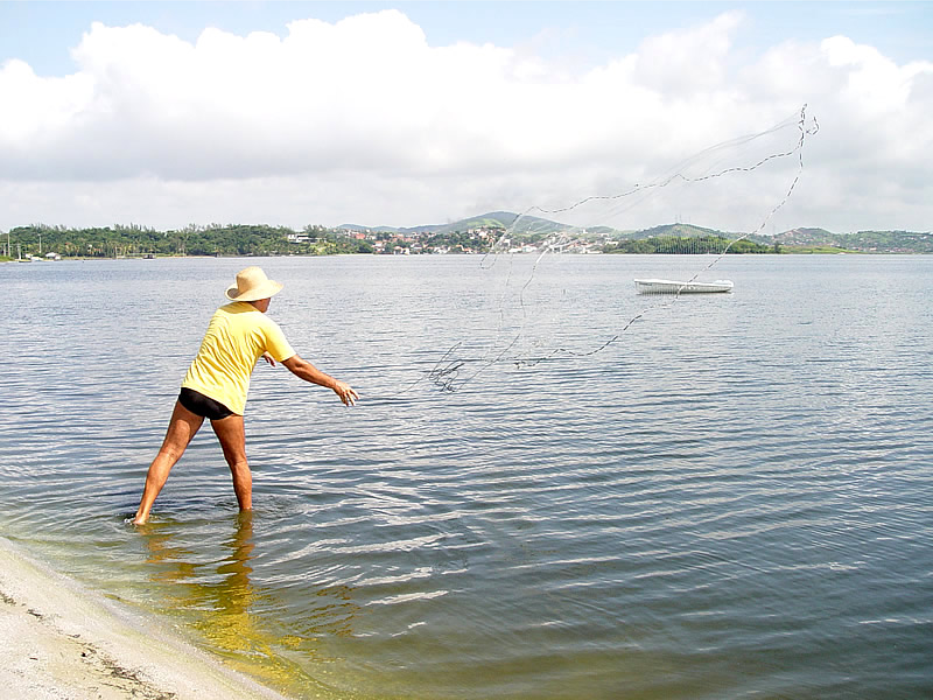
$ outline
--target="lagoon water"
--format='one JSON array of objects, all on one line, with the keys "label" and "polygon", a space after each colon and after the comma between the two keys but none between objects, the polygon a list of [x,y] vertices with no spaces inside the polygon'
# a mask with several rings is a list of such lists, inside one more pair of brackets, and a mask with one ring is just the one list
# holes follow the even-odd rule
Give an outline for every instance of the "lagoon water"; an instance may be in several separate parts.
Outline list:
[{"label": "lagoon water", "polygon": [[256,510],[251,517],[238,516],[227,469],[208,427],[194,440],[156,504],[152,525],[136,530],[124,522],[135,510],[148,464],[158,447],[182,376],[242,259],[119,260],[0,266],[6,302],[0,328],[0,531],[71,576],[128,605],[160,615],[230,664],[297,698],[588,700],[628,698],[929,698],[933,683],[933,256],[728,256],[704,275],[734,280],[735,293],[679,298],[637,296],[633,277],[689,277],[713,260],[699,256],[574,256],[483,261],[476,256],[277,258],[258,261],[286,287],[269,309],[301,354],[358,389],[363,398],[354,409],[343,408],[332,393],[299,382],[282,368],[256,367],[247,413],[248,448],[254,472]]}]

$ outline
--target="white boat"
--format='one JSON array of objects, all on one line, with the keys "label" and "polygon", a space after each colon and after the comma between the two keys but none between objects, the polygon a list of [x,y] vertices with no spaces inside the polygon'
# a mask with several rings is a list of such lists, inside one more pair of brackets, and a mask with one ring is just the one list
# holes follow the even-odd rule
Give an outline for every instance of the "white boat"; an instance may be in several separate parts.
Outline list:
[{"label": "white boat", "polygon": [[711,293],[727,293],[732,291],[734,284],[728,280],[717,280],[712,282],[680,281],[657,279],[634,279],[638,294],[688,294]]}]

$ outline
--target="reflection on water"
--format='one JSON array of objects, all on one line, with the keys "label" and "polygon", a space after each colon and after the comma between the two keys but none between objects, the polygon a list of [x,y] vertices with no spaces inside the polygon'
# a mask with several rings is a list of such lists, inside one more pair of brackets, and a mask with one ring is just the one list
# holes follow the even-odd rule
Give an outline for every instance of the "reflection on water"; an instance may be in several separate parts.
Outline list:
[{"label": "reflection on water", "polygon": [[193,548],[179,544],[174,531],[177,525],[169,522],[156,522],[138,529],[150,553],[146,560],[150,570],[149,579],[159,586],[168,610],[191,612],[198,611],[196,626],[220,652],[231,652],[232,659],[242,655],[251,656],[254,650],[262,648],[264,635],[252,610],[260,594],[250,582],[252,552],[254,548],[252,513],[246,512],[238,515],[235,531],[222,544],[227,556],[219,561],[200,564]]},{"label": "reflection on water", "polygon": [[[560,346],[585,351],[607,338],[649,301],[634,294],[633,277],[674,277],[696,269],[696,258],[580,256],[562,260],[559,273],[542,262],[523,309],[502,309],[474,259],[275,259],[262,263],[287,285],[271,311],[301,353],[359,388],[365,399],[352,411],[272,367],[256,369],[247,419],[247,445],[254,474],[255,513],[238,515],[226,465],[209,430],[198,435],[174,471],[146,528],[126,527],[149,463],[164,434],[166,415],[217,297],[241,265],[237,260],[68,263],[0,268],[11,303],[0,336],[0,528],[57,561],[59,567],[109,594],[169,616],[229,663],[298,698],[586,700],[625,698],[926,698],[933,695],[931,636],[933,393],[933,257],[743,257],[721,261],[737,290],[727,297],[687,299],[650,316],[594,357],[522,367],[492,363],[453,394],[434,391],[425,376],[454,345],[476,358],[495,357],[521,327],[521,351]],[[198,301],[165,312],[166,299],[153,292],[183,286]]]},{"label": "reflection on water", "polygon": [[212,561],[203,561],[203,551],[194,543],[184,543],[178,533],[185,524],[158,519],[138,529],[148,551],[146,561],[149,579],[157,588],[157,596],[167,613],[181,619],[198,633],[212,651],[224,657],[232,667],[255,676],[273,687],[286,690],[303,674],[297,666],[272,650],[272,644],[284,645],[313,658],[312,638],[293,635],[284,639],[268,626],[259,612],[260,607],[268,608],[270,595],[257,588],[251,580],[253,554],[255,547],[252,511],[236,514],[235,522],[227,522],[229,530],[219,543],[220,557]]},{"label": "reflection on water", "polygon": [[283,609],[274,590],[256,586],[251,577],[256,547],[253,512],[239,512],[231,518],[225,518],[219,528],[214,527],[212,535],[219,538],[214,548],[214,557],[205,560],[205,542],[191,539],[190,523],[158,518],[137,529],[147,549],[145,561],[147,576],[155,588],[155,596],[166,613],[193,629],[210,650],[224,658],[230,666],[282,691],[304,696],[312,689],[327,698],[329,690],[304,672],[301,665],[290,660],[293,653],[304,663],[327,660],[320,652],[318,641],[321,637],[352,634],[352,621],[356,606],[352,600],[352,588],[345,586],[326,586],[306,593],[314,597],[308,602],[301,619],[285,627],[276,624],[274,611]]}]

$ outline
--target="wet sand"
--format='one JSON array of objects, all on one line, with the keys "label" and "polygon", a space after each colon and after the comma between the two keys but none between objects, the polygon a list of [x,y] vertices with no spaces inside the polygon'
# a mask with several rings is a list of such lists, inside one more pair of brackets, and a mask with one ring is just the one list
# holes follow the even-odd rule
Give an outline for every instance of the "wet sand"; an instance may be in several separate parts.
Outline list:
[{"label": "wet sand", "polygon": [[47,568],[7,539],[0,537],[0,647],[3,651],[0,667],[0,688],[4,697],[33,700],[284,700],[284,696],[262,686],[244,676],[223,667],[219,661],[197,649],[161,622],[125,609]]}]

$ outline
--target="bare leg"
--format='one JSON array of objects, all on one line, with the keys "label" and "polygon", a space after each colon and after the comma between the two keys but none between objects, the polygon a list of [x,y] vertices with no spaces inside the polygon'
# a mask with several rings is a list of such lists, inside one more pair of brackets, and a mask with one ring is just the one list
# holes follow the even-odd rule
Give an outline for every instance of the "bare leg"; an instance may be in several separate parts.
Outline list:
[{"label": "bare leg", "polygon": [[144,490],[140,505],[132,524],[138,525],[146,523],[153,504],[166,481],[171,470],[183,453],[203,422],[203,418],[185,409],[180,403],[176,402],[172,417],[164,440],[159,452],[149,467]]},{"label": "bare leg", "polygon": [[240,415],[234,414],[223,419],[211,421],[211,425],[221,444],[224,455],[232,474],[233,484],[239,507],[241,511],[252,511],[252,478],[246,455],[244,418]]}]

